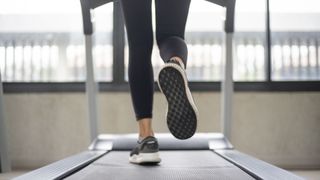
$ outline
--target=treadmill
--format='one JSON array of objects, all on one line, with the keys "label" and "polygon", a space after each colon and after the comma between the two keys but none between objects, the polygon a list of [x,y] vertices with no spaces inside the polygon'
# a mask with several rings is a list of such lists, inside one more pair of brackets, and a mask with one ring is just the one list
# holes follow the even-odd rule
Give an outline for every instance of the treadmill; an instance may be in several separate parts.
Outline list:
[{"label": "treadmill", "polygon": [[225,59],[224,78],[222,84],[222,133],[196,133],[192,138],[185,140],[179,140],[174,138],[171,134],[161,133],[155,135],[158,139],[160,147],[160,156],[163,161],[156,165],[139,165],[128,163],[129,153],[136,144],[137,138],[137,134],[124,134],[120,135],[108,134],[97,135],[97,105],[96,101],[97,89],[97,84],[94,79],[94,72],[92,58],[92,39],[93,29],[90,11],[98,7],[107,3],[113,2],[115,8],[120,8],[119,1],[105,0],[81,0],[85,40],[87,77],[86,86],[86,93],[88,104],[88,120],[92,142],[86,151],[48,165],[18,177],[14,180],[24,180],[28,179],[37,180],[47,179],[90,180],[101,180],[105,179],[112,180],[179,180],[183,180],[238,179],[295,180],[303,179],[294,174],[235,150],[229,141],[231,131],[231,120],[233,87],[232,72],[232,43],[234,27],[234,16],[235,0],[206,0],[226,8],[225,33]]}]

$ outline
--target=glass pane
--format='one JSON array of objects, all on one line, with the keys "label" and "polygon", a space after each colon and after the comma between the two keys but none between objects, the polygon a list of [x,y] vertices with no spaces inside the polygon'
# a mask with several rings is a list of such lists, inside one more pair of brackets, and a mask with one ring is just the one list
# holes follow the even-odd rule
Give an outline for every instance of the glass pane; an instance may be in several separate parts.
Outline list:
[{"label": "glass pane", "polygon": [[234,41],[235,45],[234,74],[234,79],[237,81],[262,81],[266,79],[265,74],[265,23],[266,25],[265,16],[266,4],[265,0],[239,0],[236,2],[235,15],[235,37]]},{"label": "glass pane", "polygon": [[95,43],[93,51],[94,55],[94,60],[96,67],[96,79],[99,81],[111,81],[112,79],[113,54],[112,34],[113,28],[113,3],[110,3],[95,9],[94,14],[95,26],[95,30],[96,32],[94,36],[95,38]]},{"label": "glass pane", "polygon": [[[4,81],[13,82],[47,82],[84,81],[85,77],[85,67],[84,38],[82,32],[82,20],[81,9],[79,0],[30,0],[26,1],[22,0],[9,0],[11,1],[0,0],[0,65],[3,75]],[[108,62],[102,64],[100,59],[105,59],[106,61],[111,60],[109,51],[110,47],[110,42],[102,38],[103,44],[101,46],[100,40],[94,50],[94,54],[96,58],[97,74],[99,79],[111,80],[111,70],[106,70],[108,75],[102,73],[101,67],[108,69]],[[107,18],[102,22],[112,28],[112,21],[109,19],[112,8],[108,8],[104,14]],[[98,24],[101,19],[98,12],[97,18]],[[106,53],[100,53],[102,48]],[[110,28],[105,30],[111,32]]]},{"label": "glass pane", "polygon": [[188,79],[191,81],[219,81],[221,78],[222,50],[223,24],[224,16],[225,12],[224,8],[209,2],[205,1],[191,1],[191,3],[186,30],[186,39],[188,46],[189,54],[189,58],[187,68]]},{"label": "glass pane", "polygon": [[317,0],[271,0],[270,4],[271,22],[270,22],[272,34],[272,80],[320,80],[320,67],[319,65],[320,61],[319,56],[320,24],[319,20],[320,16],[320,2]]}]

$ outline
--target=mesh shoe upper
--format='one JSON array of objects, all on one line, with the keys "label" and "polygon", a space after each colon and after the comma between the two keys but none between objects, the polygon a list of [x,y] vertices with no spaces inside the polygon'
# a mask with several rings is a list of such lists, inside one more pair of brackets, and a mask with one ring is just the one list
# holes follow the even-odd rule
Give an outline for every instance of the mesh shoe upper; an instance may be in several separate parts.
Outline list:
[{"label": "mesh shoe upper", "polygon": [[144,153],[154,153],[159,151],[159,146],[156,138],[152,136],[148,136],[142,140],[137,142],[139,144],[131,151],[130,156],[131,156],[135,154]]}]

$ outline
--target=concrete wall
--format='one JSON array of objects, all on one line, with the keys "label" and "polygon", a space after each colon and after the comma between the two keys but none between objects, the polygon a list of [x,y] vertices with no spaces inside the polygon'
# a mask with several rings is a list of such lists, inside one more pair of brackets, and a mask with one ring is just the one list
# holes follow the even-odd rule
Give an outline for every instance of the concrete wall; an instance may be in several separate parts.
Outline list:
[{"label": "concrete wall", "polygon": [[[234,101],[234,119],[231,142],[239,150],[280,166],[285,167],[320,167],[320,93],[273,93],[249,92],[247,93],[236,93]],[[83,93],[46,93],[44,94],[5,94],[5,115],[9,130],[9,140],[12,163],[15,168],[36,168],[47,164],[86,149],[89,143],[88,131],[86,119],[86,100]],[[129,93],[102,93],[99,97],[101,123],[100,128],[100,133],[133,133],[137,130]],[[198,131],[203,132],[220,131],[220,97],[219,93],[193,93],[200,112]],[[154,128],[156,132],[168,132],[164,116],[166,107],[165,98],[156,92],[154,103]]]}]

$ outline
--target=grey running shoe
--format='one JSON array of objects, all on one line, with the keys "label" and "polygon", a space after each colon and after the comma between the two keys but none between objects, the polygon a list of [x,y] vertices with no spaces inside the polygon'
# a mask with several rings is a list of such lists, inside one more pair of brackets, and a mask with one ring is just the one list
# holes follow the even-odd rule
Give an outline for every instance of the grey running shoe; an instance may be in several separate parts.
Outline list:
[{"label": "grey running shoe", "polygon": [[151,136],[149,136],[140,141],[138,141],[138,145],[131,151],[129,159],[130,162],[133,163],[141,164],[146,163],[159,163],[161,160],[159,156],[159,146],[156,138]]},{"label": "grey running shoe", "polygon": [[166,118],[167,118],[167,124],[170,131],[176,138],[181,139],[187,139],[193,136],[195,132],[197,127],[197,123],[198,111],[188,86],[188,83],[185,70],[184,68],[184,64],[176,61],[169,61],[160,71],[158,77],[158,85],[161,91],[165,96],[168,102],[168,106]]}]

